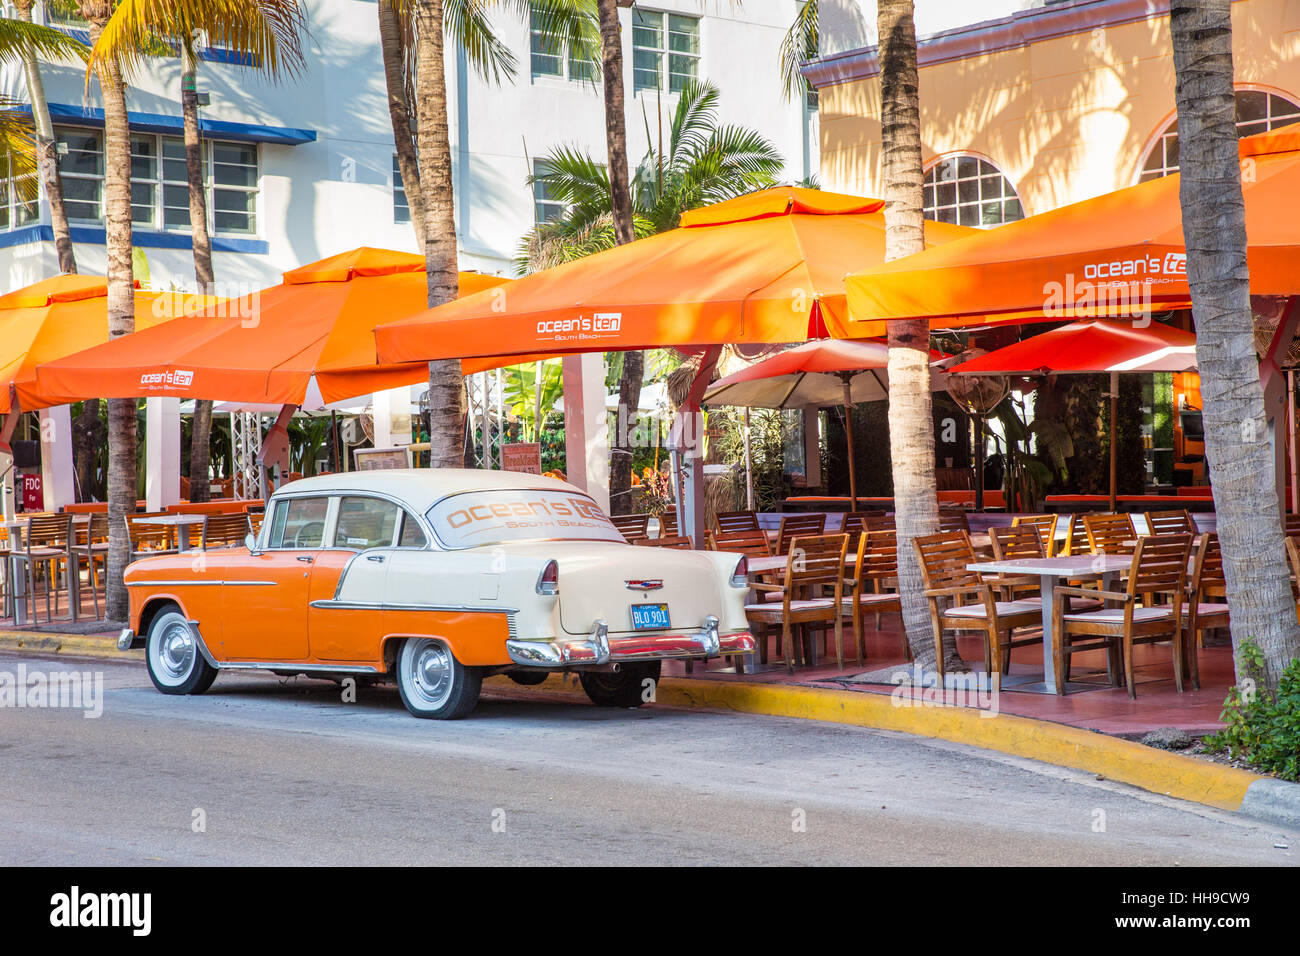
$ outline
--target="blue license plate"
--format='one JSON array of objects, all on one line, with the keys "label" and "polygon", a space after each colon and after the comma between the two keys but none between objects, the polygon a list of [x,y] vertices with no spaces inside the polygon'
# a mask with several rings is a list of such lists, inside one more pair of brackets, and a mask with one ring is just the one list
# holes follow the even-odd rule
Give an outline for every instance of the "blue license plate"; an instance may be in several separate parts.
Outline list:
[{"label": "blue license plate", "polygon": [[635,630],[654,630],[671,628],[668,608],[667,604],[633,604],[631,608],[632,622]]}]

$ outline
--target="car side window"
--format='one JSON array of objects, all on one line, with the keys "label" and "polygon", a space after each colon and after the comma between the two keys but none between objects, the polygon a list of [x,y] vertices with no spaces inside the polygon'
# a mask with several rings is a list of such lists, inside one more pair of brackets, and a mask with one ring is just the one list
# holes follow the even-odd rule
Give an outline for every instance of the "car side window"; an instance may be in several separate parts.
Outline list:
[{"label": "car side window", "polygon": [[402,516],[402,528],[398,546],[402,548],[416,548],[421,549],[427,547],[427,538],[416,520],[410,513],[404,512]]},{"label": "car side window", "polygon": [[322,546],[329,503],[328,497],[289,498],[276,504],[272,527],[267,546],[271,549],[317,549]]},{"label": "car side window", "polygon": [[396,537],[397,523],[403,511],[398,505],[382,499],[366,497],[346,497],[341,498],[334,547],[364,549],[392,546]]}]

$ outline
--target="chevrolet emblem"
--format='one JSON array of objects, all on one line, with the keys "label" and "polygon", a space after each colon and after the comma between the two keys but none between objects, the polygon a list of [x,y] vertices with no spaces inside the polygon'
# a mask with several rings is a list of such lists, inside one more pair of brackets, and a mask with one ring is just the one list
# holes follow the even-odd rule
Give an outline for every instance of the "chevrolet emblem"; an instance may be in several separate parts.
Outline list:
[{"label": "chevrolet emblem", "polygon": [[664,585],[662,579],[636,579],[624,581],[628,590],[638,590],[644,592],[661,589]]}]

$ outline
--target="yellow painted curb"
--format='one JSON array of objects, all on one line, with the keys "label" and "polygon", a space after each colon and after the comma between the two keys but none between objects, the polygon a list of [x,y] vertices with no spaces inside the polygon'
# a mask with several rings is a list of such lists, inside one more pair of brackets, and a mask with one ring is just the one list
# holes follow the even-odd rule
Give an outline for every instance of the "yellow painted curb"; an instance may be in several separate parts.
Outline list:
[{"label": "yellow painted curb", "polygon": [[3,631],[0,635],[0,651],[113,658],[127,660],[144,660],[144,650],[119,651],[114,641],[108,638],[100,637],[39,632]]},{"label": "yellow painted curb", "polygon": [[956,742],[1091,772],[1161,794],[1229,810],[1239,810],[1247,788],[1263,776],[1148,747],[1139,743],[1050,722],[1009,715],[983,716],[977,709],[953,706],[925,706],[916,701],[905,707],[883,694],[780,685],[667,679],[658,684],[657,702],[673,706],[689,706],[815,720],[895,731]]},{"label": "yellow painted curb", "polygon": [[[954,706],[899,705],[886,694],[795,686],[666,678],[658,684],[656,702],[667,706],[700,708],[819,721],[900,732],[964,744],[1089,772],[1153,792],[1228,810],[1239,810],[1248,787],[1264,776],[1148,747],[1135,742],[1056,723],[1011,715],[983,716],[978,709]],[[576,686],[551,680],[537,687],[520,687],[499,676],[485,683],[516,694],[586,699]]]}]

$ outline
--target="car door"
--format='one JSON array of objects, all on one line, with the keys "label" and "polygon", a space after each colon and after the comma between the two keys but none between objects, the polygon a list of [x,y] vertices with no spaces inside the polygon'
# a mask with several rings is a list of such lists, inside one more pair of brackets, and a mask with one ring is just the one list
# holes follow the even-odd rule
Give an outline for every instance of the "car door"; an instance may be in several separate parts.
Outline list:
[{"label": "car door", "polygon": [[251,553],[246,560],[232,563],[225,576],[222,591],[226,608],[222,629],[220,658],[228,662],[251,661],[305,661],[309,656],[308,611],[312,570],[320,555],[332,518],[332,499],[326,495],[278,498],[274,500],[259,549]]},{"label": "car door", "polygon": [[[345,495],[340,498],[331,546],[323,551],[313,570],[308,621],[312,658],[322,661],[379,663],[381,642],[384,632],[383,605],[388,566],[395,549],[409,539],[410,531],[403,533],[404,508],[389,499],[364,495]],[[423,545],[423,534],[413,520],[407,517]]]}]

